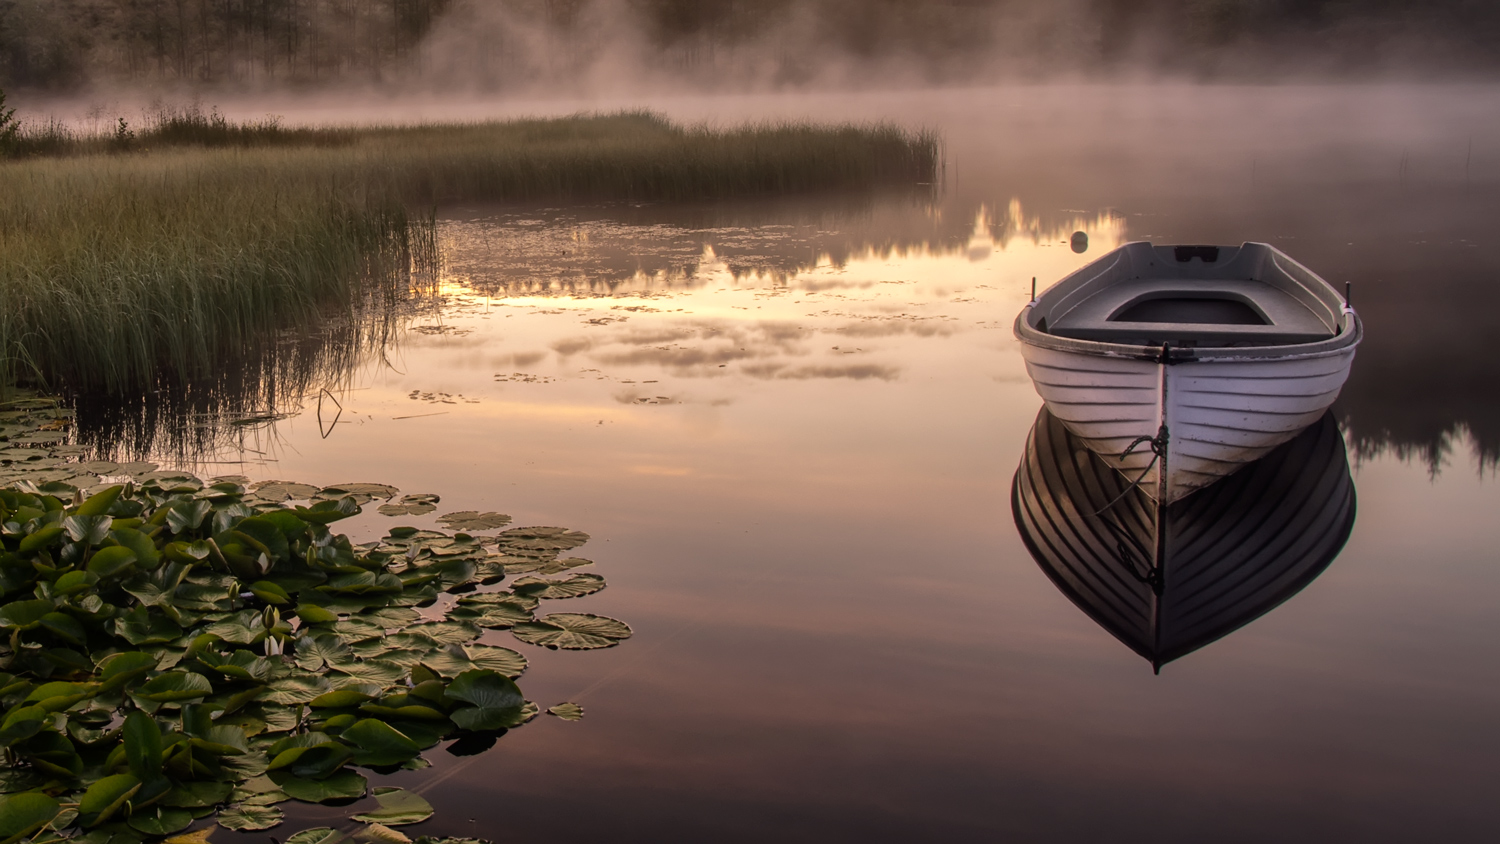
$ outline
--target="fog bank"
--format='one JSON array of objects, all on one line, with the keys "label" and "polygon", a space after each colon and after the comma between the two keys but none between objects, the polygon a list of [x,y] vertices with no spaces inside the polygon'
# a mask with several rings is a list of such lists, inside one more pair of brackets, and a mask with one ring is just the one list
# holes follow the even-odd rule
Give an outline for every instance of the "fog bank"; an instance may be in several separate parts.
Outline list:
[{"label": "fog bank", "polygon": [[1500,6],[1463,0],[1409,4],[1378,0],[685,0],[224,0],[212,4],[187,0],[0,0],[0,86],[57,91],[164,93],[366,87],[401,91],[585,95],[680,91],[733,91],[981,84],[1027,80],[1152,78],[1256,80],[1484,77],[1500,68]]}]

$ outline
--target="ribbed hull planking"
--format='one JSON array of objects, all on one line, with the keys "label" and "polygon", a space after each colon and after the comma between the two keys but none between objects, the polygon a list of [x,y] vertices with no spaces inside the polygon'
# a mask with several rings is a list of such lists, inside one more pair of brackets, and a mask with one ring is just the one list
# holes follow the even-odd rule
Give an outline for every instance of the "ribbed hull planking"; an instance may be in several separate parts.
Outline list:
[{"label": "ribbed hull planking", "polygon": [[[1152,496],[1174,502],[1262,457],[1313,423],[1333,404],[1349,374],[1355,351],[1353,346],[1322,356],[1240,360],[1216,359],[1165,364],[1152,360],[1109,357],[1021,344],[1030,377],[1050,412],[1090,449]],[[1155,437],[1164,423],[1168,432],[1165,460],[1159,459],[1140,437]],[[1164,464],[1168,468],[1164,487],[1160,473]]]}]

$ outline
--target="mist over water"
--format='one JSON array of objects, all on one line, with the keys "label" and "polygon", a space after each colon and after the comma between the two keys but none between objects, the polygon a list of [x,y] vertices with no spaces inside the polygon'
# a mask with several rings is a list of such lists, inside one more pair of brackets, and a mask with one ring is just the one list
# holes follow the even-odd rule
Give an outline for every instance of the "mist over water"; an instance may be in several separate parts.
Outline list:
[{"label": "mist over water", "polygon": [[36,90],[167,93],[357,89],[557,95],[607,95],[648,90],[733,92],[826,88],[917,87],[1076,79],[1165,78],[1245,81],[1327,79],[1476,78],[1495,73],[1500,14],[1466,0],[1440,0],[1413,6],[1369,0],[976,0],[940,4],[907,0],[447,0],[260,0],[256,2],[137,4],[111,0],[49,2],[0,5],[0,85]]}]

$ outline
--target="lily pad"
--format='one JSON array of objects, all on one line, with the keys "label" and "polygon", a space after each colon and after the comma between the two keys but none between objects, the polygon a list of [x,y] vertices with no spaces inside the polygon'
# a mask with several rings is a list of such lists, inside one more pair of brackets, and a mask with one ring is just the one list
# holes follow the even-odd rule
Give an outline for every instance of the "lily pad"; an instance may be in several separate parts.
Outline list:
[{"label": "lily pad", "polygon": [[320,827],[301,831],[291,836],[286,840],[285,844],[338,844],[348,837],[343,833],[328,827]]},{"label": "lily pad", "polygon": [[379,823],[371,823],[354,835],[358,840],[375,844],[412,844],[412,839],[399,831]]},{"label": "lily pad", "polygon": [[532,559],[516,562],[506,562],[502,564],[503,571],[507,574],[523,574],[552,575],[562,573],[572,569],[592,565],[592,561],[584,558],[571,557],[557,560]]},{"label": "lily pad", "polygon": [[384,636],[387,629],[383,624],[356,617],[341,621],[332,626],[333,632],[346,642],[352,643],[366,639]]},{"label": "lily pad", "polygon": [[449,620],[413,625],[404,629],[406,633],[424,636],[444,644],[462,644],[478,638],[483,632],[478,626],[463,621]]},{"label": "lily pad", "polygon": [[77,468],[80,472],[97,475],[113,475],[119,473],[121,468],[120,464],[112,461],[99,460],[82,462],[78,464]]},{"label": "lily pad", "polygon": [[131,476],[139,479],[146,475],[155,471],[158,469],[158,464],[140,461],[121,463],[117,470],[119,474]]},{"label": "lily pad", "polygon": [[295,658],[298,666],[308,671],[317,671],[324,667],[335,667],[341,664],[354,662],[355,656],[347,644],[337,637],[327,634],[303,636],[296,641]]},{"label": "lily pad", "polygon": [[421,515],[432,512],[436,509],[436,505],[440,500],[440,496],[433,494],[410,494],[402,497],[399,501],[382,505],[376,509],[380,514],[388,516],[415,515]]},{"label": "lily pad", "polygon": [[533,620],[533,610],[516,603],[502,603],[460,605],[451,612],[451,617],[490,629],[505,629],[519,623]]},{"label": "lily pad", "polygon": [[219,811],[217,820],[219,825],[230,830],[261,830],[273,828],[283,822],[284,816],[282,810],[274,806],[242,805]]},{"label": "lily pad", "polygon": [[578,573],[561,579],[553,580],[535,577],[519,578],[511,587],[513,593],[547,599],[559,599],[585,596],[602,590],[606,584],[604,578],[596,574]]},{"label": "lily pad", "polygon": [[138,778],[130,774],[118,774],[101,778],[88,787],[79,800],[78,808],[83,826],[94,826],[109,820],[133,796],[141,789],[142,783]]},{"label": "lily pad", "polygon": [[628,625],[615,619],[589,614],[556,613],[548,615],[536,622],[517,624],[511,631],[521,641],[554,649],[581,650],[612,647],[622,640],[630,637],[632,632]]},{"label": "lily pad", "polygon": [[313,496],[314,500],[332,501],[346,497],[351,497],[359,504],[364,504],[376,499],[388,499],[394,496],[400,490],[396,487],[384,484],[362,483],[349,483],[326,487],[320,490]]},{"label": "lily pad", "polygon": [[338,844],[349,838],[343,833],[328,827],[320,827],[301,831],[291,836],[286,840],[285,844]]},{"label": "lily pad", "polygon": [[555,705],[547,709],[548,714],[553,715],[565,721],[577,721],[581,720],[584,714],[584,708],[574,703],[567,702]]},{"label": "lily pad", "polygon": [[311,485],[284,481],[268,481],[252,485],[251,489],[255,495],[267,501],[278,502],[289,500],[310,500],[320,492],[319,488]]},{"label": "lily pad", "polygon": [[183,671],[170,671],[153,678],[138,688],[136,693],[139,697],[156,702],[174,702],[202,698],[213,693],[213,687],[209,680],[201,674]]},{"label": "lily pad", "polygon": [[168,808],[156,806],[147,808],[138,809],[131,814],[128,823],[132,829],[150,835],[169,835],[183,830],[190,826],[194,819],[191,812],[182,808]]},{"label": "lily pad", "polygon": [[491,670],[513,679],[524,672],[527,666],[527,659],[518,652],[506,648],[481,645],[451,645],[428,655],[420,661],[442,677],[456,677],[465,672],[476,669]]},{"label": "lily pad", "polygon": [[331,690],[332,686],[325,677],[308,674],[295,674],[268,683],[268,690],[263,699],[273,703],[288,704],[308,703],[322,694]]},{"label": "lily pad", "polygon": [[359,721],[344,731],[341,738],[355,744],[357,748],[354,758],[356,764],[371,766],[395,765],[414,757],[421,752],[421,747],[409,736],[377,719],[369,718]]},{"label": "lily pad", "polygon": [[207,781],[191,782],[178,783],[160,802],[163,806],[183,808],[204,808],[217,805],[228,798],[233,788],[232,783]]},{"label": "lily pad", "polygon": [[585,544],[590,537],[586,533],[559,527],[537,526],[515,528],[501,532],[498,537],[502,546],[531,550],[552,551],[568,550]]},{"label": "lily pad", "polygon": [[383,686],[389,686],[406,674],[404,667],[398,663],[376,659],[333,665],[334,670],[353,678],[360,683],[368,683]]},{"label": "lily pad", "polygon": [[288,777],[279,779],[280,788],[290,797],[308,802],[322,803],[331,801],[356,799],[364,796],[368,784],[366,778],[354,771],[342,770],[329,777],[319,780]]},{"label": "lily pad", "polygon": [[512,728],[526,722],[536,713],[536,707],[525,700],[520,690],[512,680],[492,670],[471,670],[459,675],[449,686],[443,695],[452,702],[473,704],[455,709],[449,714],[454,723],[465,729],[480,731]]},{"label": "lily pad", "polygon": [[512,519],[509,515],[495,512],[482,512],[469,510],[445,514],[438,519],[439,523],[453,530],[468,532],[479,532],[500,529],[511,523]]},{"label": "lily pad", "polygon": [[354,815],[351,819],[369,823],[390,826],[408,825],[422,822],[433,815],[433,808],[430,803],[420,796],[404,789],[393,787],[376,787],[372,792],[380,806],[379,809]]},{"label": "lily pad", "polygon": [[60,804],[53,797],[37,792],[28,792],[17,794],[0,796],[0,841],[16,841],[39,830],[57,816],[60,810]]}]

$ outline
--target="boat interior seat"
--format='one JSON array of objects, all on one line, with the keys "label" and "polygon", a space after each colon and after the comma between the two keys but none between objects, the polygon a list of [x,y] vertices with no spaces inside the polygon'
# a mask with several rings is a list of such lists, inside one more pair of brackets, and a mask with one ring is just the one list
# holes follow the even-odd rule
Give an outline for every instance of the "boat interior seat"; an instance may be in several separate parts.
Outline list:
[{"label": "boat interior seat", "polygon": [[1152,345],[1169,342],[1178,347],[1207,346],[1265,346],[1316,342],[1332,338],[1338,331],[1288,292],[1259,281],[1242,279],[1142,278],[1121,281],[1087,298],[1042,329],[1056,336],[1095,341]]}]

